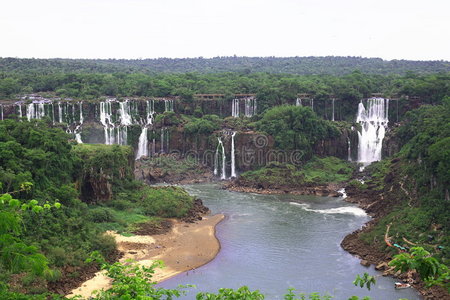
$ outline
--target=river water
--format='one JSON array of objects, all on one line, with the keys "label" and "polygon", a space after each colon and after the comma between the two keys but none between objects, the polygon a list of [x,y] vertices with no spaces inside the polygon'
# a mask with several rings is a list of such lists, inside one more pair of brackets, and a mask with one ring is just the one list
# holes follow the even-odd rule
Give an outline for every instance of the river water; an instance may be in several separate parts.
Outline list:
[{"label": "river water", "polygon": [[352,282],[357,274],[367,272],[372,275],[380,273],[371,268],[361,266],[358,259],[345,252],[339,245],[345,235],[362,226],[369,218],[362,210],[338,198],[291,195],[262,195],[250,193],[241,193],[221,190],[220,186],[212,184],[184,185],[190,194],[197,196],[211,209],[212,213],[224,213],[227,218],[217,226],[217,236],[221,244],[221,250],[214,260],[202,267],[179,275],[160,284],[164,288],[174,288],[181,284],[195,284],[196,288],[191,288],[185,299],[195,299],[195,294],[200,291],[217,292],[221,287],[234,288],[246,285],[252,290],[258,289],[269,299],[282,299],[288,288],[293,287],[299,292],[307,293],[318,292],[322,295],[327,293],[337,299],[347,299],[351,296],[370,296],[372,300],[380,299],[385,300],[404,298],[412,300],[421,298],[414,289],[394,290],[394,279],[378,276],[376,286],[369,290],[353,286]]}]

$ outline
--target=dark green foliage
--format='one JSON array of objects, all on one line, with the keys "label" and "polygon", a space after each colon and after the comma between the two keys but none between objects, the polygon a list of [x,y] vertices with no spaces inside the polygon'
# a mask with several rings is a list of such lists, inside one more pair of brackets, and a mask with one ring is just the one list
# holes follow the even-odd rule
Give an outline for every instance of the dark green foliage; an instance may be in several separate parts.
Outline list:
[{"label": "dark green foliage", "polygon": [[[120,72],[127,73],[132,72],[155,73],[182,73],[191,72],[208,73],[237,72],[242,75],[254,72],[307,74],[330,74],[339,75],[351,73],[355,70],[360,70],[366,73],[377,74],[403,74],[409,71],[421,73],[431,73],[449,70],[448,62],[442,61],[418,61],[398,60],[386,61],[379,58],[345,57],[334,56],[322,57],[288,57],[284,58],[270,57],[235,57],[195,58],[188,58],[172,59],[168,58],[131,60],[121,59],[97,59],[93,60],[85,59],[34,59],[0,58],[0,71],[7,72],[15,71],[31,74],[45,74],[61,72],[86,73],[113,73]],[[115,82],[112,77],[107,80],[110,92],[114,90]],[[179,93],[189,95],[189,89],[180,89]],[[141,86],[145,87],[145,82],[142,82]]]},{"label": "dark green foliage", "polygon": [[189,210],[192,207],[194,198],[187,193],[184,189],[173,186],[167,187],[144,187],[140,192],[140,198],[139,203],[142,207],[145,213],[146,214],[151,216],[172,217],[183,217]]},{"label": "dark green foliage", "polygon": [[197,117],[192,118],[186,123],[184,125],[184,132],[190,135],[197,136],[195,135],[206,134],[210,134],[220,128],[220,121],[221,121],[219,117],[215,115],[206,115],[201,118],[195,118]]},{"label": "dark green foliage", "polygon": [[445,287],[449,293],[450,291],[450,269],[446,265],[442,264],[427,251],[420,247],[413,247],[409,253],[401,253],[395,256],[393,260],[389,264],[390,266],[394,266],[396,270],[400,270],[401,272],[405,272],[409,270],[416,270],[428,286],[439,285]]},{"label": "dark green foliage", "polygon": [[302,186],[317,185],[332,183],[338,183],[347,181],[351,178],[354,168],[349,162],[341,160],[335,157],[331,157],[319,158],[315,157],[302,166],[295,166],[291,164],[284,164],[273,162],[263,168],[253,171],[249,171],[242,174],[239,180],[245,185],[256,186],[264,186],[273,188],[280,187],[286,187],[293,188]]},{"label": "dark green foliage", "polygon": [[8,192],[12,190],[17,190],[20,184],[26,181],[33,183],[34,189],[26,195],[21,194],[21,196],[40,198],[46,190],[72,182],[75,175],[75,166],[79,161],[70,154],[71,146],[67,143],[68,135],[60,129],[56,128],[49,128],[48,125],[42,122],[18,122],[11,120],[0,121],[0,168],[2,172],[0,174],[0,180],[3,184],[3,192]]},{"label": "dark green foliage", "polygon": [[271,135],[275,140],[275,145],[278,149],[287,150],[299,150],[304,151],[306,157],[311,155],[312,147],[316,141],[330,137],[338,136],[339,130],[330,122],[320,119],[310,108],[285,105],[271,108],[264,113],[261,120],[257,122],[257,129]]},{"label": "dark green foliage", "polygon": [[93,144],[78,144],[73,147],[73,153],[83,161],[80,173],[81,184],[87,184],[87,181],[94,182],[105,180],[112,185],[113,192],[118,192],[124,190],[133,181],[134,156],[134,152],[132,148],[128,146]]}]

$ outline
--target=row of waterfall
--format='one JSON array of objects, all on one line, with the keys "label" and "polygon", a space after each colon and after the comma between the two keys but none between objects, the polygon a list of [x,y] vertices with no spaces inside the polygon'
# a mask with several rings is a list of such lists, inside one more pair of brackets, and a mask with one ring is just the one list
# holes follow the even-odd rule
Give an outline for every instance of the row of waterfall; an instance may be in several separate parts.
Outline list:
[{"label": "row of waterfall", "polygon": [[[139,101],[119,101],[114,98],[98,102],[94,109],[94,118],[98,120],[103,127],[104,136],[103,143],[124,145],[128,145],[128,135],[129,127],[133,125],[139,125],[142,129],[139,139],[138,147],[136,155],[136,159],[149,155],[148,128],[154,123],[155,109],[155,100]],[[19,101],[15,103],[15,112],[20,118],[27,117],[27,120],[49,118],[53,124],[59,123],[66,124],[66,132],[73,135],[78,143],[82,143],[82,130],[84,121],[83,108],[83,102],[56,101],[37,99],[27,104],[23,101]],[[164,112],[174,111],[174,100],[164,100]],[[168,142],[168,134],[166,134],[165,141],[162,146],[161,152],[164,152],[164,143],[167,148]],[[3,105],[0,106],[0,116],[3,120]],[[142,107],[146,114],[142,114]]]},{"label": "row of waterfall", "polygon": [[214,175],[220,177],[221,180],[225,180],[229,178],[233,178],[237,177],[236,172],[236,164],[235,137],[236,133],[234,130],[231,134],[231,173],[230,177],[227,177],[226,166],[226,154],[224,145],[221,137],[217,137],[218,141],[214,158]]},{"label": "row of waterfall", "polygon": [[364,164],[368,164],[372,162],[381,160],[382,144],[389,121],[388,119],[389,99],[379,98],[368,98],[365,107],[363,101],[359,102],[357,117],[356,121],[361,125],[361,132],[358,132],[358,161]]},{"label": "row of waterfall", "polygon": [[246,98],[237,98],[232,100],[232,117],[236,117],[236,118],[240,117],[240,104],[242,100],[244,103],[244,116],[247,117],[251,117],[257,114],[257,102],[256,98],[252,97],[248,97]]}]

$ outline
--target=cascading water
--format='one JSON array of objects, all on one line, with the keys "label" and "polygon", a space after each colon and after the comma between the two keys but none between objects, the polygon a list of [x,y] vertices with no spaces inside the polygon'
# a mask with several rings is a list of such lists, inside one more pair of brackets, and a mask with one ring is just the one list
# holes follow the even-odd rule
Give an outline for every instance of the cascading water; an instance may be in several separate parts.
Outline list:
[{"label": "cascading water", "polygon": [[147,127],[143,127],[139,138],[138,149],[136,157],[136,160],[144,156],[148,156],[148,140],[147,133],[148,129]]},{"label": "cascading water", "polygon": [[174,111],[174,101],[172,100],[164,100],[165,108],[165,112]]},{"label": "cascading water", "polygon": [[79,123],[76,127],[74,131],[76,140],[79,143],[83,143],[81,137],[81,129],[84,121],[83,114],[82,106],[82,102],[80,102],[79,105]]},{"label": "cascading water", "polygon": [[388,125],[388,113],[389,99],[379,98],[371,98],[367,100],[367,110],[364,106],[362,100],[359,104],[358,109],[357,122],[361,124],[361,132],[358,132],[358,161],[364,164],[368,164],[372,162],[381,160],[382,142],[384,138],[386,129]]},{"label": "cascading water", "polygon": [[62,123],[63,121],[63,111],[61,106],[61,102],[58,102],[58,113],[59,123]]},{"label": "cascading water", "polygon": [[302,102],[301,98],[297,98],[296,101],[296,106],[302,106]]},{"label": "cascading water", "polygon": [[232,117],[234,117],[238,118],[240,113],[239,108],[239,99],[233,99],[232,102]]},{"label": "cascading water", "polygon": [[5,119],[4,118],[3,111],[3,106],[4,105],[0,104],[0,108],[1,120]]},{"label": "cascading water", "polygon": [[352,161],[351,156],[351,141],[349,137],[347,137],[348,151],[348,161]]},{"label": "cascading water", "polygon": [[114,144],[115,139],[114,138],[114,124],[112,121],[112,109],[111,100],[106,100],[108,101],[100,102],[100,121],[104,128],[105,142],[106,145]]},{"label": "cascading water", "polygon": [[169,153],[170,149],[169,151],[170,145],[169,146],[170,141],[170,133],[168,129],[169,128],[162,128],[161,131],[161,153]]},{"label": "cascading water", "polygon": [[18,107],[19,118],[22,119],[23,117],[22,107],[20,103],[19,102]]},{"label": "cascading water", "polygon": [[[144,156],[149,156],[148,145],[148,126],[152,124],[153,124],[153,115],[155,114],[154,107],[154,100],[150,100],[146,102],[146,119],[144,124],[143,124],[141,133],[139,137],[137,156],[136,154],[136,160]],[[154,138],[153,140],[153,148],[154,146]],[[154,149],[153,152],[154,154]]]},{"label": "cascading water", "polygon": [[218,138],[218,144],[216,149],[215,158],[214,171],[214,175],[218,176],[219,174],[219,166],[220,162],[219,159],[219,155],[223,156],[222,157],[221,168],[221,179],[224,180],[226,179],[226,159],[224,146],[222,141],[221,138]]},{"label": "cascading water", "polygon": [[235,142],[234,138],[236,134],[236,132],[234,132],[232,133],[231,150],[231,178],[235,178],[236,177],[235,162]]},{"label": "cascading water", "polygon": [[314,110],[314,100],[315,99],[311,98],[310,102],[311,104],[311,108],[313,112]]},{"label": "cascading water", "polygon": [[41,118],[45,117],[45,109],[44,102],[40,101],[33,101],[33,102],[27,105],[26,106],[26,112],[27,120],[29,121],[32,119],[43,119]]},{"label": "cascading water", "polygon": [[257,104],[257,100],[255,98],[251,97],[252,98],[246,98],[245,101],[245,117],[251,117],[255,115],[256,113]]}]

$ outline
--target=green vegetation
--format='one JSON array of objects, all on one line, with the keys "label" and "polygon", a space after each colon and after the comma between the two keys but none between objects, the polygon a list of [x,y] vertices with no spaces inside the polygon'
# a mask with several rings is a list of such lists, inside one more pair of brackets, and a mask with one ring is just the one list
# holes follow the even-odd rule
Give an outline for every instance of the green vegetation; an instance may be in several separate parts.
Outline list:
[{"label": "green vegetation", "polygon": [[392,239],[392,243],[396,243],[404,247],[421,246],[434,257],[440,259],[446,265],[450,265],[450,240],[449,236],[450,224],[448,192],[450,181],[448,164],[450,160],[448,144],[450,133],[450,101],[447,97],[442,105],[432,106],[424,106],[408,113],[404,124],[396,130],[395,136],[403,146],[400,152],[392,159],[380,162],[368,168],[372,175],[365,183],[383,188],[386,206],[390,207],[388,214],[379,220],[372,230],[361,235],[362,239],[367,243],[378,247],[384,251],[395,253],[395,249],[387,246],[384,241],[386,227],[391,223],[389,235]]},{"label": "green vegetation", "polygon": [[131,72],[154,73],[184,73],[188,72],[209,73],[236,72],[243,74],[248,74],[252,72],[282,73],[303,74],[330,74],[335,75],[348,74],[355,70],[359,70],[371,74],[403,74],[409,71],[420,73],[432,73],[449,70],[448,62],[442,61],[418,61],[398,60],[386,61],[379,58],[345,57],[334,56],[322,57],[288,57],[284,58],[270,57],[234,57],[196,58],[188,58],[172,59],[168,58],[128,60],[124,59],[90,59],[34,59],[0,58],[1,71],[9,72],[13,71],[31,74],[51,73],[60,71],[78,73],[113,73],[120,72],[127,73]]},{"label": "green vegetation", "polygon": [[[146,187],[133,180],[134,153],[131,147],[99,145],[72,145],[68,142],[69,136],[60,129],[41,121],[33,122],[6,120],[0,122],[0,189],[2,193],[0,199],[0,281],[6,283],[18,276],[24,279],[15,282],[13,288],[28,292],[44,292],[47,280],[56,280],[60,274],[70,277],[78,277],[80,270],[86,266],[85,260],[92,251],[98,251],[106,258],[116,250],[113,238],[103,235],[104,230],[117,230],[126,234],[132,232],[142,223],[153,223],[157,227],[163,217],[181,217],[192,207],[193,198],[180,188],[154,188]],[[107,201],[97,201],[97,195],[108,195]],[[90,206],[79,200],[80,195],[86,202],[99,204]],[[72,273],[64,272],[70,265]],[[4,286],[0,283],[0,289],[6,290]],[[34,286],[41,287],[38,291]]]},{"label": "green vegetation", "polygon": [[254,171],[249,171],[242,174],[239,180],[243,185],[256,187],[285,188],[294,188],[303,186],[324,185],[330,183],[338,183],[348,181],[353,174],[354,168],[349,162],[333,157],[329,157],[321,158],[315,157],[302,166],[273,162],[262,168]]},{"label": "green vegetation", "polygon": [[200,118],[193,117],[188,120],[184,125],[184,133],[194,136],[203,135],[207,135],[212,133],[220,128],[221,120],[217,115],[205,115]]},{"label": "green vegetation", "polygon": [[262,117],[256,124],[257,129],[274,137],[276,148],[284,150],[293,150],[302,151],[307,158],[312,154],[312,147],[316,141],[330,137],[338,136],[339,131],[331,122],[318,118],[316,114],[308,107],[301,107],[285,105],[274,107],[266,111]]}]

